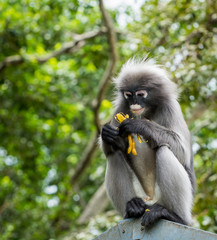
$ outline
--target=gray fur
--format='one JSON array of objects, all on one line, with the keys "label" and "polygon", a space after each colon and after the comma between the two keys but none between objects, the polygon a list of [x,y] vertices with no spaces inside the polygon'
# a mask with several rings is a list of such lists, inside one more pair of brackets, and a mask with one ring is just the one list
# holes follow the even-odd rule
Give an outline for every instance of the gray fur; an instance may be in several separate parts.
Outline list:
[{"label": "gray fur", "polygon": [[107,157],[107,165],[105,181],[108,195],[113,203],[115,207],[121,214],[123,217],[125,214],[125,210],[127,202],[137,195],[136,194],[133,187],[133,174],[134,174],[124,159],[124,157],[120,151],[118,151],[113,154]]},{"label": "gray fur", "polygon": [[156,169],[157,181],[160,187],[161,191],[161,197],[162,205],[176,213],[179,216],[188,224],[192,223],[191,222],[191,211],[193,199],[192,192],[192,188],[190,180],[187,173],[176,157],[174,155],[171,150],[164,146],[158,149],[156,153]]},{"label": "gray fur", "polygon": [[[173,82],[170,81],[166,72],[158,66],[150,63],[150,62],[130,60],[123,67],[119,75],[114,81],[117,89],[116,98],[114,102],[116,107],[114,115],[120,112],[128,114],[135,119],[127,121],[128,127],[132,125],[133,133],[139,133],[145,140],[149,139],[149,143],[138,143],[135,136],[137,156],[119,151],[115,152],[106,143],[102,141],[103,149],[106,155],[108,162],[107,166],[106,179],[107,192],[115,206],[119,210],[124,217],[125,204],[132,198],[138,196],[133,179],[135,176],[144,191],[144,198],[147,194],[153,199],[157,197],[157,201],[165,207],[178,215],[189,225],[191,221],[191,210],[193,199],[193,194],[195,187],[195,179],[193,167],[193,158],[191,146],[191,137],[189,131],[182,114],[181,109],[177,101],[178,96],[176,86]],[[140,119],[136,119],[131,112],[121,91],[139,87],[151,89],[147,99],[147,107],[142,115]],[[113,117],[111,124],[115,126],[120,126]],[[157,185],[160,189],[160,194],[156,193]]]}]

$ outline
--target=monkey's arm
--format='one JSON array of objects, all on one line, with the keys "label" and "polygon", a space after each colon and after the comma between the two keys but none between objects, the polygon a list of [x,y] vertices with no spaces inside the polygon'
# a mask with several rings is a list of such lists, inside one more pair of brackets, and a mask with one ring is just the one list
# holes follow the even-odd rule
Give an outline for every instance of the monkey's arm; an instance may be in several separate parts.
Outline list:
[{"label": "monkey's arm", "polygon": [[127,150],[128,146],[128,142],[126,137],[121,137],[119,134],[119,130],[115,127],[114,126],[109,124],[105,124],[102,128],[101,136],[102,140],[102,147],[104,152],[106,156],[110,155],[114,153],[118,150],[119,150],[123,153],[122,154],[126,155]]},{"label": "monkey's arm", "polygon": [[156,149],[164,145],[168,146],[172,151],[177,158],[183,163],[185,162],[186,155],[185,150],[180,135],[174,131],[164,127],[152,121],[151,121],[144,119],[127,119],[120,125],[119,130],[119,134],[123,136],[125,136],[132,133],[140,134],[147,142],[152,149]]},{"label": "monkey's arm", "polygon": [[133,184],[133,179],[135,178],[135,174],[124,159],[125,158],[120,151],[117,151],[107,157],[107,166],[105,180],[107,192],[115,207],[121,214],[124,218],[133,217],[141,217],[146,209],[146,204],[141,199],[137,199]]},{"label": "monkey's arm", "polygon": [[125,218],[132,217],[141,217],[146,209],[146,205],[142,199],[137,198],[134,189],[133,183],[133,179],[136,180],[136,176],[126,161],[127,157],[127,153],[128,143],[127,138],[121,137],[119,135],[119,130],[115,127],[109,124],[103,126],[101,135],[102,143],[102,148],[106,156],[107,160],[107,166],[106,175],[105,179],[107,192],[114,205]]}]

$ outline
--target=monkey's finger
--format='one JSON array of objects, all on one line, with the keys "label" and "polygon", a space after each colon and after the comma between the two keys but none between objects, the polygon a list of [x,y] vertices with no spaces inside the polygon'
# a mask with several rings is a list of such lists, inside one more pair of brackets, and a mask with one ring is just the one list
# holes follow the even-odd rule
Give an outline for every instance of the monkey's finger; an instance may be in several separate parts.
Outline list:
[{"label": "monkey's finger", "polygon": [[130,201],[127,204],[126,213],[128,214],[125,214],[129,217],[127,218],[132,217],[130,218],[135,217],[140,217],[144,214],[145,208],[139,204],[138,204],[137,200],[134,199]]},{"label": "monkey's finger", "polygon": [[119,131],[117,130],[107,129],[103,129],[102,132],[103,133],[113,136],[118,136],[119,135]]},{"label": "monkey's finger", "polygon": [[106,143],[113,144],[114,144],[115,141],[114,138],[111,137],[107,135],[102,135],[102,140],[106,142]]},{"label": "monkey's finger", "polygon": [[115,133],[111,131],[107,130],[103,130],[101,135],[102,137],[107,136],[111,138],[117,138],[118,134]]},{"label": "monkey's finger", "polygon": [[102,130],[102,134],[105,133],[112,135],[118,136],[117,135],[119,134],[119,130],[114,127],[114,126],[107,124],[103,126]]},{"label": "monkey's finger", "polygon": [[107,128],[113,130],[117,130],[117,127],[114,126],[110,124],[105,124],[107,125],[103,125]]},{"label": "monkey's finger", "polygon": [[132,203],[131,201],[131,208],[136,212],[137,209],[139,208],[137,204],[135,204],[137,203],[133,201]]},{"label": "monkey's finger", "polygon": [[145,212],[142,218],[142,220],[141,225],[146,227],[147,228],[151,227],[158,218],[157,214],[154,215],[151,211],[147,211],[149,212]]},{"label": "monkey's finger", "polygon": [[133,122],[132,124],[131,119],[127,119],[122,123],[120,124],[119,129],[119,134],[122,136],[126,136],[133,132],[132,129],[133,131]]}]

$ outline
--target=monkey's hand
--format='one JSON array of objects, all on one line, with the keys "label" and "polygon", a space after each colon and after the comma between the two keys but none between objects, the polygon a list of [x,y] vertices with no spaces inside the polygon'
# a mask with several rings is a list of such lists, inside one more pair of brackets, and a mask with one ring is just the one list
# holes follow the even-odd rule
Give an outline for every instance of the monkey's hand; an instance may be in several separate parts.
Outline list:
[{"label": "monkey's hand", "polygon": [[135,133],[139,133],[137,127],[137,119],[126,119],[120,124],[119,128],[119,132],[120,136],[124,136],[124,137],[129,135],[130,134]]},{"label": "monkey's hand", "polygon": [[163,146],[167,146],[169,147],[175,145],[173,144],[179,142],[179,138],[178,134],[171,130],[166,128],[166,127],[160,125],[153,121],[143,118],[145,119],[127,119],[123,122],[121,124],[119,127],[119,132],[120,136],[125,136],[131,134],[138,134],[142,136],[144,140],[152,149],[156,149],[159,147]]},{"label": "monkey's hand", "polygon": [[143,215],[145,212],[145,211],[148,207],[145,203],[141,198],[136,197],[127,202],[126,208],[126,212],[124,218],[124,219],[131,218],[137,218],[143,216]]},{"label": "monkey's hand", "polygon": [[117,150],[121,150],[124,152],[126,152],[126,150],[128,147],[128,143],[127,138],[123,137],[122,138],[119,134],[119,129],[109,124],[105,124],[102,128],[101,136],[104,143],[105,143],[110,146],[109,152],[111,153]]}]

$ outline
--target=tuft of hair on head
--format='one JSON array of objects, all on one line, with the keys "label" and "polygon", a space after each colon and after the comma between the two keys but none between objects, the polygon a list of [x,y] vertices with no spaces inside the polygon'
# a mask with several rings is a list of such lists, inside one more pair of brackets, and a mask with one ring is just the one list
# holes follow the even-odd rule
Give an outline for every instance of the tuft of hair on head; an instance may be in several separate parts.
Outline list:
[{"label": "tuft of hair on head", "polygon": [[153,84],[161,86],[164,91],[169,95],[174,98],[177,99],[178,96],[176,84],[169,79],[169,76],[167,72],[163,67],[164,66],[156,64],[155,59],[149,59],[146,57],[141,59],[139,58],[134,57],[130,59],[122,66],[122,67],[117,77],[113,79],[113,81],[117,89],[118,90],[122,89],[124,85],[125,86],[129,84],[134,84],[132,83],[138,80],[136,79],[143,79],[144,83],[146,80],[146,78],[149,82],[153,82]]}]

